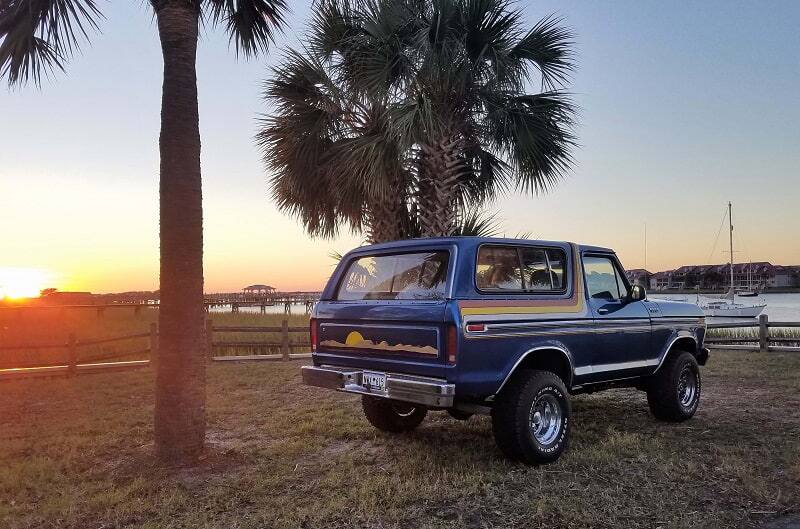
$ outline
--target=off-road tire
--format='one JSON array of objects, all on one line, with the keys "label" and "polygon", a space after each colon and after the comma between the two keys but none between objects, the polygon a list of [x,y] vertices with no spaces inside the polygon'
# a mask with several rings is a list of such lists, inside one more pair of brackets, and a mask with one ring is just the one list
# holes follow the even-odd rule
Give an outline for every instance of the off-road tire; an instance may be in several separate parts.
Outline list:
[{"label": "off-road tire", "polygon": [[[650,410],[657,419],[673,422],[679,422],[687,420],[692,417],[698,408],[702,386],[698,364],[694,356],[688,352],[682,352],[670,355],[658,371],[649,381],[647,388],[647,399]],[[688,382],[694,381],[694,391],[687,390]]]},{"label": "off-road tire", "polygon": [[416,428],[424,419],[428,411],[425,406],[366,395],[362,395],[362,407],[367,420],[375,427],[383,431],[394,433],[408,432]]},{"label": "off-road tire", "polygon": [[448,408],[447,413],[453,418],[460,421],[465,421],[470,419],[474,415],[468,412],[452,408]]},{"label": "off-road tire", "polygon": [[[555,461],[566,450],[569,441],[571,406],[567,391],[562,380],[552,372],[535,370],[525,370],[515,374],[496,398],[491,414],[493,430],[496,443],[502,452],[509,458],[530,465],[546,464]],[[544,444],[537,439],[533,429],[535,411],[534,407],[543,403],[558,407],[559,419],[558,428],[553,435],[553,440]]]}]

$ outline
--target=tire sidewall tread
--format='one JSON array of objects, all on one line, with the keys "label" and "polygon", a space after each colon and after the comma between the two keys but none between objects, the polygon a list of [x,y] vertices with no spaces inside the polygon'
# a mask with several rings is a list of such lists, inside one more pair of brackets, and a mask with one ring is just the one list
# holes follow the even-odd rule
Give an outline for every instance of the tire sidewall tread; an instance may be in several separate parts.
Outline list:
[{"label": "tire sidewall tread", "polygon": [[[552,372],[535,370],[526,370],[515,374],[497,398],[492,410],[492,424],[497,445],[507,457],[530,465],[545,464],[555,461],[567,449],[571,424],[571,408],[568,394],[562,380]],[[560,401],[563,421],[560,434],[556,441],[545,447],[539,444],[534,438],[529,428],[529,420],[531,407],[537,398],[545,394],[552,394]]]},{"label": "tire sidewall tread", "polygon": [[425,406],[403,403],[412,406],[414,409],[410,415],[406,416],[400,415],[394,410],[393,405],[399,402],[384,398],[367,395],[362,395],[362,406],[366,419],[376,428],[383,431],[393,433],[401,433],[411,431],[421,424],[427,414],[427,409]]},{"label": "tire sidewall tread", "polygon": [[[648,404],[653,415],[658,419],[671,422],[680,422],[690,419],[698,409],[702,390],[702,382],[698,363],[692,353],[684,351],[677,353],[672,353],[651,380],[648,386],[647,393]],[[693,371],[696,378],[696,396],[690,406],[686,407],[681,404],[677,389],[681,372],[688,366]]]}]

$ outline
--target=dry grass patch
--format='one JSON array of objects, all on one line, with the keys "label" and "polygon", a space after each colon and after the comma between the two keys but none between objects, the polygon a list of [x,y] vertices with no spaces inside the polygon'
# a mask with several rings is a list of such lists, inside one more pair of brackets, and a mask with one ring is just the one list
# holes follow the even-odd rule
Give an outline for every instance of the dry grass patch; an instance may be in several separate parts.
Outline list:
[{"label": "dry grass patch", "polygon": [[371,428],[362,416],[358,398],[300,385],[298,363],[211,365],[209,372],[209,453],[195,469],[163,468],[152,459],[152,374],[148,371],[2,383],[0,390],[0,526],[17,528],[170,527],[309,527],[427,528],[552,526],[557,527],[750,527],[800,509],[800,355],[715,352],[704,372],[704,394],[697,417],[681,425],[658,423],[649,415],[644,394],[628,389],[574,398],[574,437],[569,451],[558,463],[536,469],[506,462],[494,445],[489,418],[477,417],[461,423],[442,413],[432,413],[415,433],[398,436],[385,435]]}]

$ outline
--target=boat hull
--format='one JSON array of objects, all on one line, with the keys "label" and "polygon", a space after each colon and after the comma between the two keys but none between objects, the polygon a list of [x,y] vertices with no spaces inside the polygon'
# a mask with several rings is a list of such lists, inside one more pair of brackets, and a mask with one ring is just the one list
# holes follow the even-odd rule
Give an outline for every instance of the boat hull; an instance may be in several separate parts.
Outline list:
[{"label": "boat hull", "polygon": [[755,318],[759,316],[766,306],[767,305],[757,305],[753,306],[745,306],[737,307],[733,306],[729,307],[713,307],[715,308],[705,307],[702,309],[706,316],[713,317],[742,318]]}]

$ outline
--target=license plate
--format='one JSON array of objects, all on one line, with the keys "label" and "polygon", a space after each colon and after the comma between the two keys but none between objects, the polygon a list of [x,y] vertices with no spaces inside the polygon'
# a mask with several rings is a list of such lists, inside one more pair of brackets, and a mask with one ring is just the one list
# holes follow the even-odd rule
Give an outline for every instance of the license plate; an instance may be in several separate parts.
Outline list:
[{"label": "license plate", "polygon": [[371,391],[377,391],[384,392],[386,384],[386,377],[384,374],[364,372],[362,375],[362,385],[367,389]]}]

